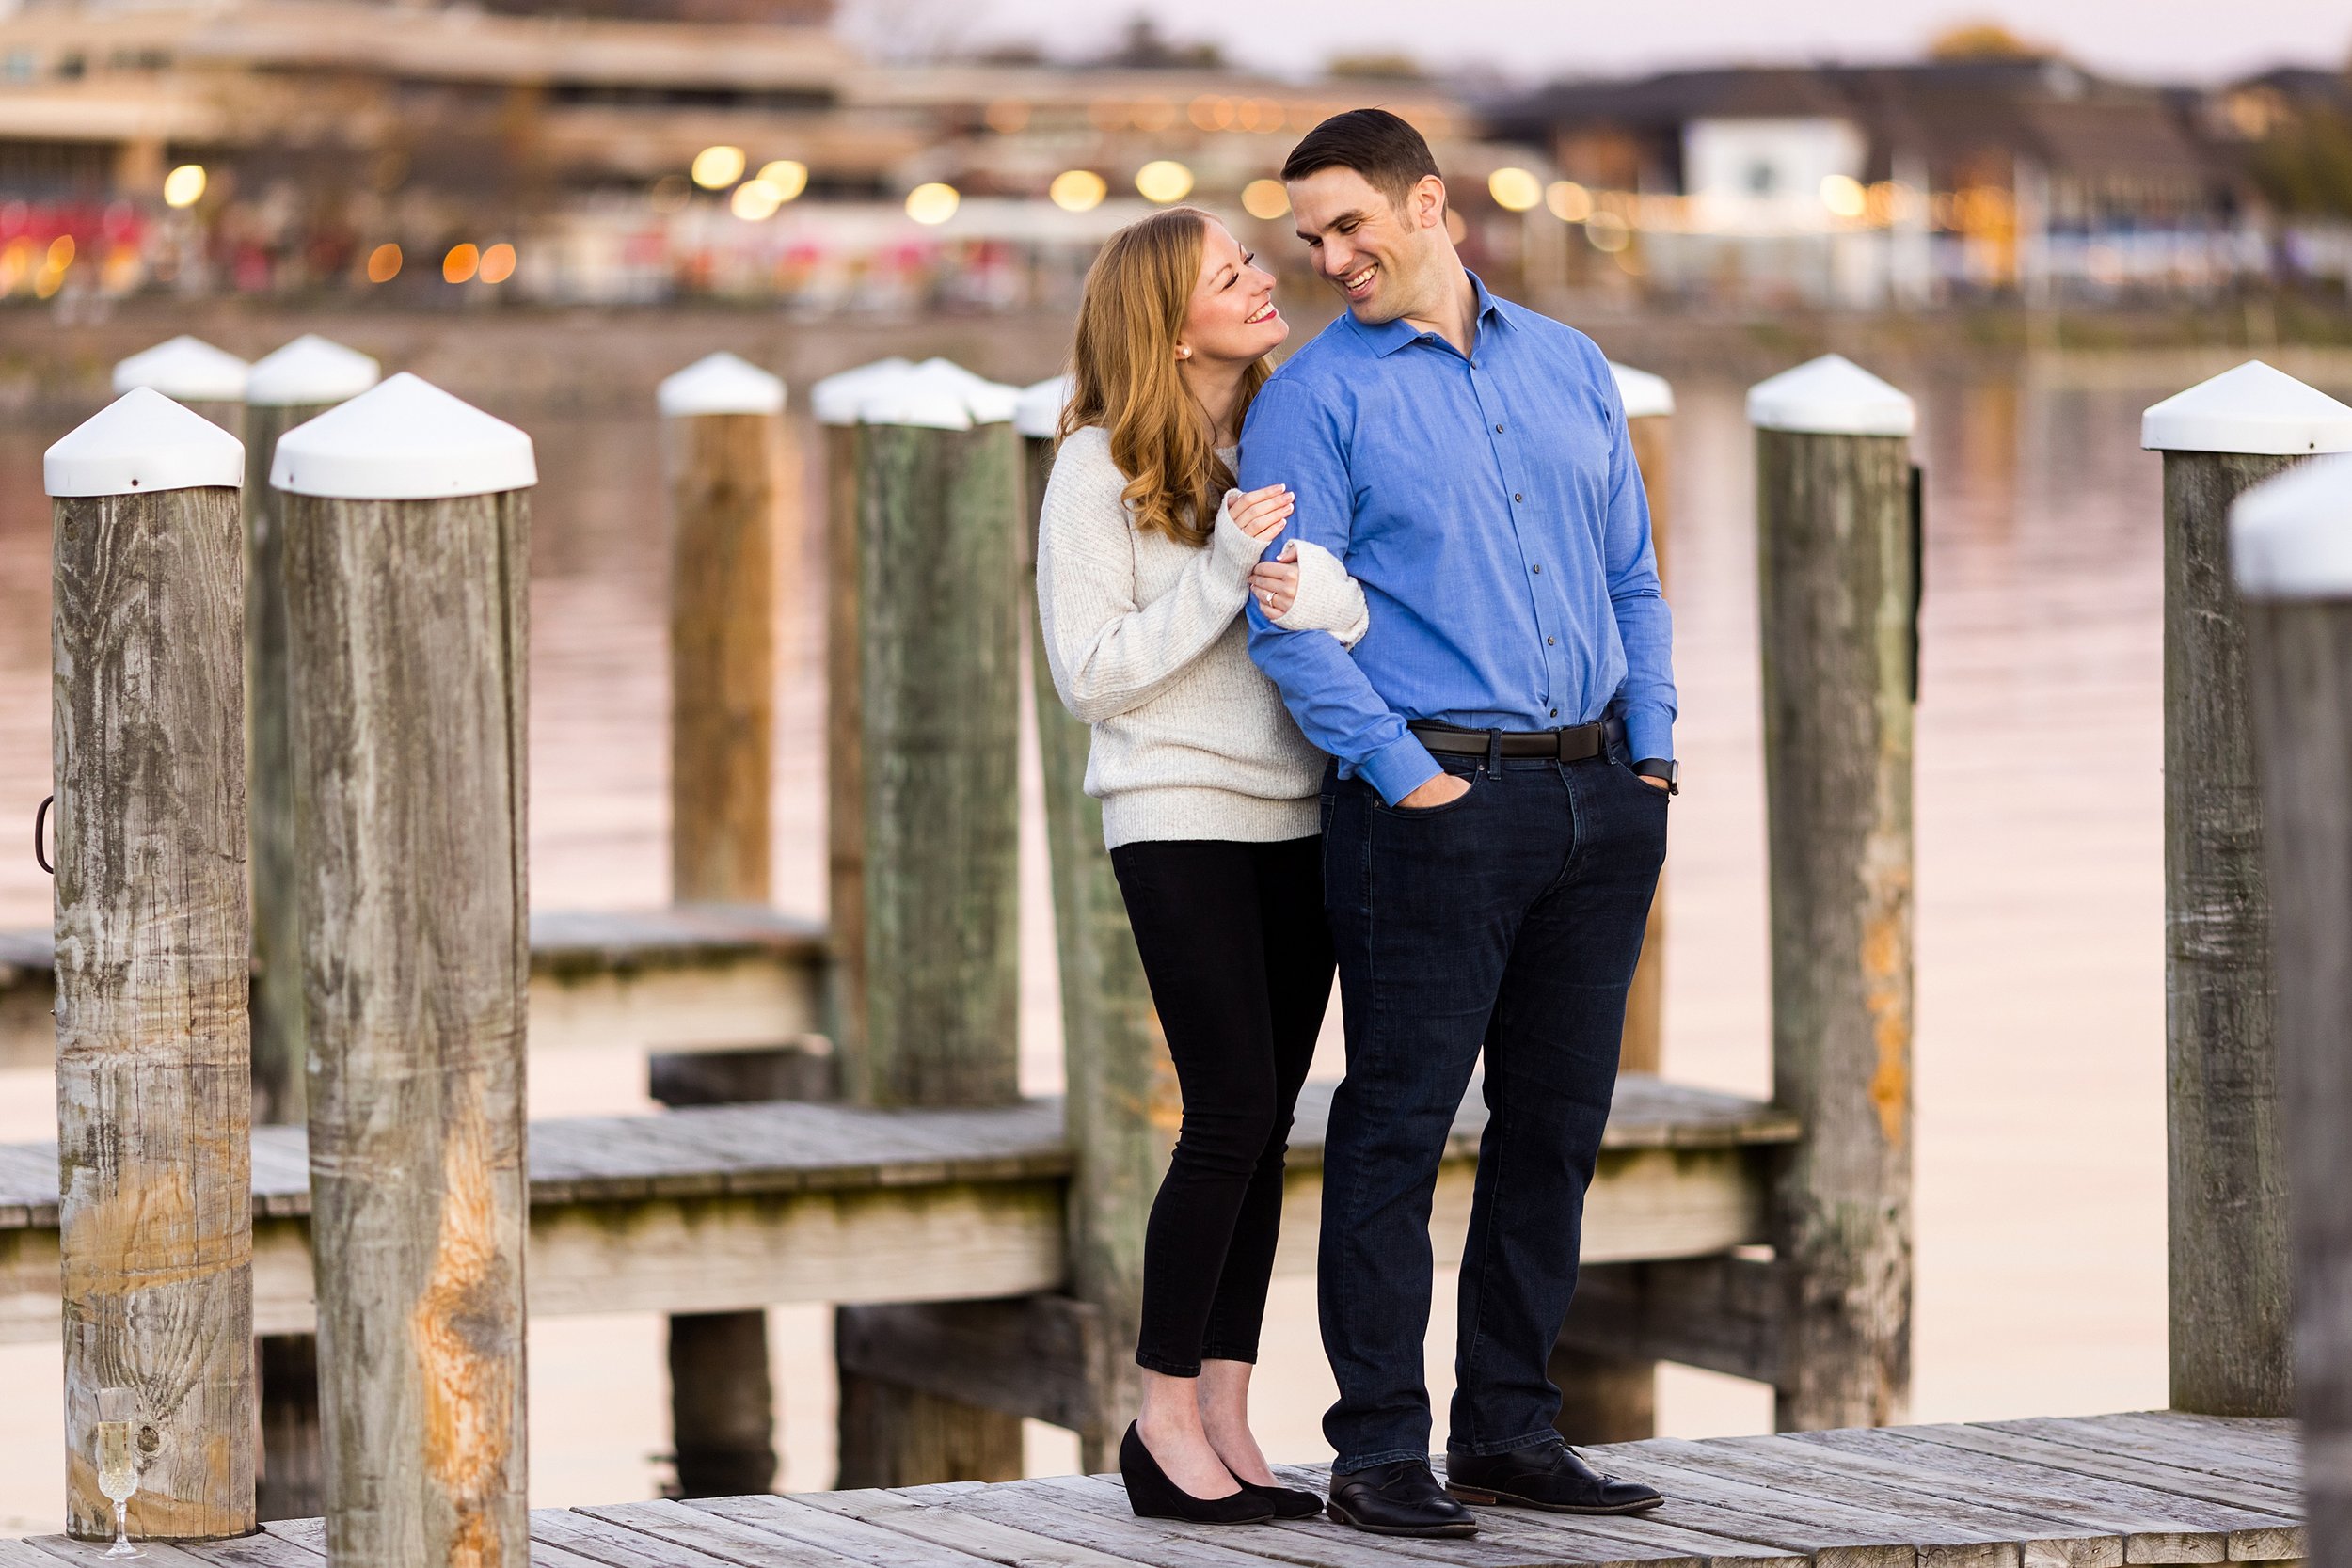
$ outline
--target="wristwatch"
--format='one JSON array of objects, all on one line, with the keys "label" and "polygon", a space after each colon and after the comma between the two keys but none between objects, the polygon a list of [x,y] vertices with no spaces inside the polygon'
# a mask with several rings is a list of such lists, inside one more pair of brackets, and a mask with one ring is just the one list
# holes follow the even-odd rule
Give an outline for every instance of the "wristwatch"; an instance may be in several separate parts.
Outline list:
[{"label": "wristwatch", "polygon": [[1635,774],[1664,781],[1669,796],[1678,795],[1678,763],[1672,759],[1647,758],[1633,762],[1630,768]]}]

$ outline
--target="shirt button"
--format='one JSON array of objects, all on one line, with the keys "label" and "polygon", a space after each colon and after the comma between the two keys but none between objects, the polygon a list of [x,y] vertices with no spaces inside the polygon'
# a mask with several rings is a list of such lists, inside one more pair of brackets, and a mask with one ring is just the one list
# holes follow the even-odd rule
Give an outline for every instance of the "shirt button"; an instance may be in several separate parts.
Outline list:
[{"label": "shirt button", "polygon": [[1523,495],[1519,493],[1515,493],[1513,499],[1516,503],[1523,502]]},{"label": "shirt button", "polygon": [[1503,424],[1499,423],[1494,426],[1496,433],[1503,433],[1505,428]]},{"label": "shirt button", "polygon": [[1556,638],[1547,636],[1547,646],[1556,645]]},{"label": "shirt button", "polygon": [[1559,715],[1559,710],[1555,707],[1549,710],[1549,716],[1556,717]]},{"label": "shirt button", "polygon": [[1532,567],[1533,574],[1540,575],[1542,569],[1540,564],[1536,564]]}]

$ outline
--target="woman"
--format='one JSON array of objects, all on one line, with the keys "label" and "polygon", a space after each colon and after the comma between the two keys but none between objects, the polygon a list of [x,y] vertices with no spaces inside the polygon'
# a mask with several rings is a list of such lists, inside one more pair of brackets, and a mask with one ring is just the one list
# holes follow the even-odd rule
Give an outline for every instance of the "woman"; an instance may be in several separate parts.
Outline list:
[{"label": "woman", "polygon": [[1045,654],[1063,702],[1092,728],[1086,790],[1102,800],[1105,837],[1184,1098],[1183,1130],[1147,1227],[1141,1329],[1142,1411],[1121,1443],[1120,1467],[1137,1514],[1231,1524],[1314,1513],[1314,1495],[1278,1487],[1248,1427],[1248,1390],[1278,1234],[1286,1136],[1333,982],[1334,958],[1322,910],[1318,793],[1324,766],[1248,656],[1242,609],[1253,590],[1282,626],[1328,630],[1352,645],[1367,626],[1362,594],[1333,557],[1310,545],[1272,563],[1258,559],[1293,510],[1281,485],[1244,494],[1231,488],[1242,419],[1288,328],[1272,301],[1273,280],[1208,214],[1174,207],[1114,235],[1088,276],[1074,349],[1074,388],[1041,511],[1037,580]]}]

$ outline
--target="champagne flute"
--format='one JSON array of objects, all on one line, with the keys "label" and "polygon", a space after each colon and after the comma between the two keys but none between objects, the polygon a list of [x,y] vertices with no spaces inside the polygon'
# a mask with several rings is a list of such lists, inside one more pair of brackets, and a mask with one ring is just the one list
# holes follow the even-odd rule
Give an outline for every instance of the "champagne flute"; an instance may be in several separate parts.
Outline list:
[{"label": "champagne flute", "polygon": [[115,1504],[116,1540],[103,1556],[110,1559],[146,1557],[146,1553],[131,1543],[127,1533],[127,1502],[138,1490],[138,1466],[134,1436],[136,1402],[135,1389],[110,1388],[100,1390],[97,1433],[99,1484],[102,1493]]}]

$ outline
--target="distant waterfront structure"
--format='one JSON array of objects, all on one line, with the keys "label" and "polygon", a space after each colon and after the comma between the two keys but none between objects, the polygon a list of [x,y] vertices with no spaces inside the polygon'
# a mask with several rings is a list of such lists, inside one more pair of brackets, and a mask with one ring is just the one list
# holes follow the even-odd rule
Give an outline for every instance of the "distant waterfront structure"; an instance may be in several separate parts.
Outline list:
[{"label": "distant waterfront structure", "polygon": [[2251,278],[2352,275],[2352,230],[2340,215],[2279,209],[2259,174],[2272,150],[2329,108],[2326,72],[2278,71],[2213,93],[2121,85],[2052,59],[1686,71],[1631,81],[1573,83],[1499,102],[1392,61],[1384,74],[1299,82],[1181,49],[1066,65],[1020,53],[917,65],[866,58],[833,29],[834,0],[488,0],[488,4],[376,4],[364,0],[30,0],[0,21],[0,297],[339,292],[413,306],[737,299],[831,316],[1066,306],[1102,239],[1159,203],[1187,199],[1227,215],[1248,245],[1295,266],[1278,168],[1295,138],[1327,115],[1376,101],[1427,134],[1450,182],[1453,225],[1474,267],[1505,288],[1777,305],[1902,309],[1986,296],[2037,303],[2210,293]]}]

